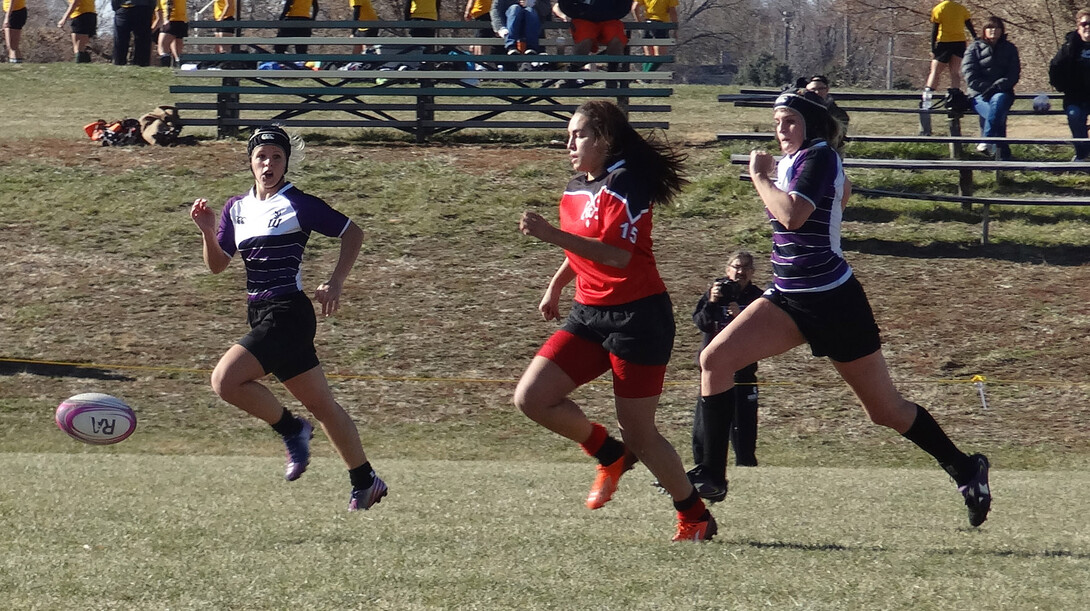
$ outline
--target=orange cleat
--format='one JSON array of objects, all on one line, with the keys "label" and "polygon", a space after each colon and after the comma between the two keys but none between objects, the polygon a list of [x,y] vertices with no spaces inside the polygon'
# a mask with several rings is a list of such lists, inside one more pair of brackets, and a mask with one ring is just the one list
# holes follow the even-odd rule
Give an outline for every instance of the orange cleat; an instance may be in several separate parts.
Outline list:
[{"label": "orange cleat", "polygon": [[633,468],[638,459],[634,454],[626,450],[624,455],[609,465],[605,466],[599,464],[596,468],[597,474],[586,502],[586,506],[592,510],[601,508],[609,501],[616,490],[620,479],[623,473]]},{"label": "orange cleat", "polygon": [[690,521],[679,519],[677,527],[677,532],[671,541],[693,541],[695,542],[711,540],[717,532],[717,525],[715,519],[709,512],[706,520]]}]

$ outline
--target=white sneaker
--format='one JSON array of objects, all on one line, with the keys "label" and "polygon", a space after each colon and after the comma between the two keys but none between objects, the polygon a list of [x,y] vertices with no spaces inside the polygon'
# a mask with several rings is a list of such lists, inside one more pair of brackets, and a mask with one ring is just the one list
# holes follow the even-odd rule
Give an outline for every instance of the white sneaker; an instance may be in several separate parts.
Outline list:
[{"label": "white sneaker", "polygon": [[977,151],[982,153],[987,152],[989,145],[986,143],[977,143],[979,144],[975,147]]}]

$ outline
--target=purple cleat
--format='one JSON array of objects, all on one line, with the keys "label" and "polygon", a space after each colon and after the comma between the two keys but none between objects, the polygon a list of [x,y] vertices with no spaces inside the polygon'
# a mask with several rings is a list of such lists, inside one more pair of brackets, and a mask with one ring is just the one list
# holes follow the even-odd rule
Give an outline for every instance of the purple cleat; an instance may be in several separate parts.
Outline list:
[{"label": "purple cleat", "polygon": [[367,510],[375,504],[379,503],[388,493],[388,487],[382,479],[375,475],[371,486],[365,489],[353,488],[350,500],[348,507],[348,511]]},{"label": "purple cleat", "polygon": [[298,479],[306,470],[310,461],[310,441],[313,437],[313,428],[307,419],[300,418],[301,428],[297,434],[283,438],[286,447],[287,461],[285,472],[285,480],[292,481]]}]

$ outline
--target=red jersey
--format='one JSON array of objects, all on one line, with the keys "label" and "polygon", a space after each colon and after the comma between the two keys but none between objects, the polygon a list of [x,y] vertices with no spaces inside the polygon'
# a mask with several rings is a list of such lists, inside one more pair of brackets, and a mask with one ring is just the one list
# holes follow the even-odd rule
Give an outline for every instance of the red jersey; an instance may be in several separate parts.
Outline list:
[{"label": "red jersey", "polygon": [[569,183],[560,202],[560,229],[573,234],[595,239],[633,253],[629,263],[624,269],[605,265],[566,251],[566,255],[576,276],[575,301],[590,306],[609,306],[625,304],[642,298],[666,292],[666,287],[658,273],[653,253],[651,233],[652,225],[651,203],[645,190],[641,189],[637,177],[626,169],[622,160],[608,167],[605,176],[590,182],[584,174],[577,175]]}]

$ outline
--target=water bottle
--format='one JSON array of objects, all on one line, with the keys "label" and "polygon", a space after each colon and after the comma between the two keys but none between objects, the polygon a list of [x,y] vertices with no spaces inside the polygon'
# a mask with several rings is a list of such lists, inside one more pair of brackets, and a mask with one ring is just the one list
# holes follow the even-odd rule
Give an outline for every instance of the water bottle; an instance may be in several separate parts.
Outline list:
[{"label": "water bottle", "polygon": [[933,95],[933,91],[929,88],[924,88],[922,95],[922,99],[920,107],[923,109],[929,109],[931,105]]}]

